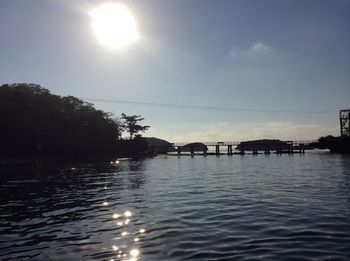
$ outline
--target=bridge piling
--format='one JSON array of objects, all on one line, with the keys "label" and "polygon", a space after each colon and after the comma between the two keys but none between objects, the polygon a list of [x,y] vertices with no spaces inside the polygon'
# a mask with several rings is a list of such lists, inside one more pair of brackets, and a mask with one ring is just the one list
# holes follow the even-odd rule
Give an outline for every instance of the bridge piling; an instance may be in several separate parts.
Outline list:
[{"label": "bridge piling", "polygon": [[191,157],[195,156],[194,155],[194,147],[192,145],[190,148]]},{"label": "bridge piling", "polygon": [[277,147],[276,150],[276,154],[279,155],[283,152],[282,151],[280,147]]},{"label": "bridge piling", "polygon": [[216,147],[216,154],[217,156],[220,155],[220,146],[218,145],[214,146]]},{"label": "bridge piling", "polygon": [[233,155],[232,145],[228,145],[227,148],[227,154],[229,155]]},{"label": "bridge piling", "polygon": [[271,151],[270,153],[270,149],[268,145],[267,144],[264,150],[264,154],[266,155],[270,155]]},{"label": "bridge piling", "polygon": [[258,153],[258,149],[254,146],[252,149],[252,151],[253,155],[257,155]]}]

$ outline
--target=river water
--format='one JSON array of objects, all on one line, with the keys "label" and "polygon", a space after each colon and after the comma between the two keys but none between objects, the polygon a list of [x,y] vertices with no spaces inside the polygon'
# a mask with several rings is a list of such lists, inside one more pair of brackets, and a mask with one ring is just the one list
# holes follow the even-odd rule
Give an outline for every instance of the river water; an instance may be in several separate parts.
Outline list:
[{"label": "river water", "polygon": [[173,156],[142,160],[121,160],[114,164],[82,164],[38,165],[34,167],[1,167],[0,206],[0,260],[152,260],[261,260],[350,260],[350,156],[331,154],[324,152],[311,152],[304,155],[252,155],[178,157]]}]

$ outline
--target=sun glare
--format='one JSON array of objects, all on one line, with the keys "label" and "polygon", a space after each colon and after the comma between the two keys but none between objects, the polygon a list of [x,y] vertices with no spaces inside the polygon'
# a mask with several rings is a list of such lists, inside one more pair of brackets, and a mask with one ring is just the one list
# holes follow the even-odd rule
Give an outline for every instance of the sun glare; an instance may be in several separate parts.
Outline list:
[{"label": "sun glare", "polygon": [[119,49],[127,46],[131,43],[137,40],[139,36],[137,29],[136,21],[134,17],[130,11],[126,6],[120,4],[110,3],[105,3],[91,11],[92,27],[99,42],[106,47],[113,49]]}]

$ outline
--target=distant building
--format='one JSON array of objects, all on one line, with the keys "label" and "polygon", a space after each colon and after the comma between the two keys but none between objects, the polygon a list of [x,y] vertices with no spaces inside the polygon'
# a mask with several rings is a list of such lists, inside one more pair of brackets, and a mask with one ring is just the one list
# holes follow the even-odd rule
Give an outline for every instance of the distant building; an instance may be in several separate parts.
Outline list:
[{"label": "distant building", "polygon": [[340,110],[340,126],[341,136],[350,136],[350,109],[346,109],[348,110]]}]

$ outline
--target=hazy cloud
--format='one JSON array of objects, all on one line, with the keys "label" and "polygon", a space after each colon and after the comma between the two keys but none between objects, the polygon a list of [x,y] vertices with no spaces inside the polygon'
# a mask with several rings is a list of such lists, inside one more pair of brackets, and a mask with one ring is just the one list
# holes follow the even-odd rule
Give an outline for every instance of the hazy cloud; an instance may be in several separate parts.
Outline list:
[{"label": "hazy cloud", "polygon": [[262,42],[257,42],[253,44],[248,50],[249,53],[254,54],[266,53],[270,51],[271,49],[272,48],[268,45]]},{"label": "hazy cloud", "polygon": [[244,48],[234,47],[230,50],[229,55],[229,56],[233,58],[252,57],[260,56],[269,54],[271,52],[272,48],[270,45],[261,41],[256,41],[258,42],[255,42],[250,46],[248,48]]},{"label": "hazy cloud", "polygon": [[307,139],[305,140],[316,139],[320,137],[331,134],[336,135],[338,130],[338,126],[323,126],[316,124],[302,124],[291,122],[266,122],[268,123],[261,124],[253,128],[251,133],[253,137],[262,138],[278,138],[284,140],[289,140]]},{"label": "hazy cloud", "polygon": [[239,141],[268,138],[272,139],[291,140],[311,140],[319,138],[320,136],[331,135],[338,135],[338,126],[327,126],[315,124],[303,124],[292,122],[281,122],[273,121],[264,123],[254,124],[249,123],[241,125],[233,124],[226,122],[221,122],[200,126],[197,130],[184,133],[174,133],[172,134],[160,132],[154,129],[150,132],[147,132],[148,136],[153,136],[166,139],[172,142],[183,142],[206,141]]}]

